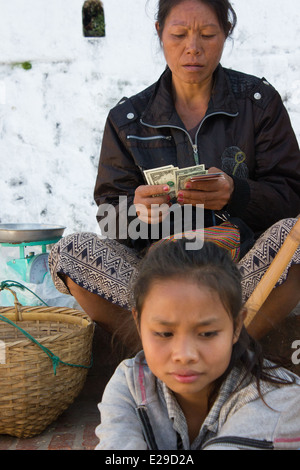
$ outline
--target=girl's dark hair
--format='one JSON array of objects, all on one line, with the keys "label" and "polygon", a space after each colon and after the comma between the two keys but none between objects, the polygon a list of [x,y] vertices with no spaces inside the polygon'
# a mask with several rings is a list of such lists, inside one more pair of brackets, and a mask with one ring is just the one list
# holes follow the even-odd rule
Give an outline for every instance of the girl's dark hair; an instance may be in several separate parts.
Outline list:
[{"label": "girl's dark hair", "polygon": [[203,285],[218,293],[221,301],[228,313],[235,321],[242,307],[242,301],[241,280],[239,271],[226,250],[221,250],[215,243],[205,243],[201,249],[192,250],[186,249],[186,240],[179,240],[161,244],[152,247],[143,261],[141,266],[139,275],[133,290],[135,309],[140,317],[144,301],[153,283],[164,279],[181,278],[187,279],[193,281],[199,285]]},{"label": "girl's dark hair", "polygon": [[[224,32],[226,38],[231,35],[236,25],[237,21],[237,17],[235,12],[231,4],[228,0],[198,0],[198,1],[207,5],[213,9],[218,19],[220,25]],[[159,0],[158,5],[158,9],[156,19],[159,25],[160,29],[160,40],[163,31],[166,19],[170,12],[172,8],[180,4],[183,0]]]},{"label": "girl's dark hair", "polygon": [[[210,242],[205,242],[201,249],[190,250],[186,243],[190,245],[190,241],[182,239],[175,241],[154,245],[150,250],[141,263],[140,270],[133,289],[133,302],[137,315],[137,321],[139,325],[145,299],[153,283],[169,279],[182,279],[197,283],[200,286],[205,286],[217,294],[225,309],[232,319],[235,328],[237,319],[243,307],[241,281],[240,273],[237,266],[233,261],[228,251]],[[211,400],[214,400],[220,386],[233,367],[239,364],[245,367],[245,376],[252,374],[256,379],[258,389],[260,394],[260,380],[265,380],[274,383],[291,383],[270,372],[278,366],[266,365],[260,344],[251,337],[243,325],[238,341],[234,344],[230,363],[223,376],[219,378],[211,395]]]}]

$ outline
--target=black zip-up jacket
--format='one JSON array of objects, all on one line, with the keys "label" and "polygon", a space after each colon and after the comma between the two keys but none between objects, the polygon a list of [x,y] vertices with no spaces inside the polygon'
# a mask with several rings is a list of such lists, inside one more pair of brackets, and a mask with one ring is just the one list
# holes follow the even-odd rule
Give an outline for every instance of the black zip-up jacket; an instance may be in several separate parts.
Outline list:
[{"label": "black zip-up jacket", "polygon": [[[105,128],[94,195],[97,205],[108,204],[114,205],[119,216],[124,215],[119,227],[123,228],[134,218],[119,210],[119,196],[126,196],[128,208],[132,204],[136,187],[146,184],[143,175],[143,170],[171,164],[182,168],[204,163],[206,167],[218,167],[234,179],[234,191],[226,210],[231,216],[240,218],[258,235],[277,221],[284,218],[297,216],[300,212],[300,156],[299,147],[286,110],[278,93],[266,80],[232,70],[226,69],[219,65],[214,73],[214,87],[206,114],[199,126],[193,142],[175,109],[171,92],[171,71],[167,68],[158,81],[145,90],[130,98],[125,98],[110,111]],[[120,241],[140,250],[151,241],[139,241],[128,238]],[[105,219],[97,213],[98,221]]]}]

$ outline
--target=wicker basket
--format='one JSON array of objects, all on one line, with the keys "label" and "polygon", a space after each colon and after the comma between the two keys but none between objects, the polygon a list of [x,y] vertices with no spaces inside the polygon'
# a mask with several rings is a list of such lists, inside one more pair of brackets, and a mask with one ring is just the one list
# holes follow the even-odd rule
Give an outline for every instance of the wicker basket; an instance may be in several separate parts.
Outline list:
[{"label": "wicker basket", "polygon": [[[0,343],[6,347],[0,356],[0,434],[7,434],[20,438],[28,438],[39,434],[59,416],[75,399],[83,387],[91,360],[91,354],[94,326],[91,320],[82,312],[74,309],[54,307],[23,307],[15,300],[15,307],[0,307],[0,315],[15,324],[9,324],[1,318],[0,325]],[[19,328],[25,330],[36,342],[25,336]]]}]

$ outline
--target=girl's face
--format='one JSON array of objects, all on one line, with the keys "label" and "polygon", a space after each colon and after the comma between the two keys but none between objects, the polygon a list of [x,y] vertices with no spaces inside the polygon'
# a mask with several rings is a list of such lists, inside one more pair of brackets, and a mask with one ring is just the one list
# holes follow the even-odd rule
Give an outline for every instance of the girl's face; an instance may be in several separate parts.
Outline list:
[{"label": "girl's face", "polygon": [[207,399],[208,393],[213,382],[223,374],[229,365],[233,345],[238,339],[242,324],[242,319],[235,331],[233,321],[222,304],[217,293],[206,288],[184,279],[171,279],[161,282],[154,282],[146,298],[142,310],[139,330],[146,359],[150,370],[174,392],[178,399],[196,400]]},{"label": "girl's face", "polygon": [[197,0],[185,0],[172,8],[166,19],[162,34],[161,33],[157,22],[156,27],[160,36],[167,64],[172,72],[175,89],[178,82],[182,83],[197,84],[201,83],[208,79],[210,80],[221,58],[225,41],[225,34],[219,23],[218,19],[213,9],[207,5]]}]

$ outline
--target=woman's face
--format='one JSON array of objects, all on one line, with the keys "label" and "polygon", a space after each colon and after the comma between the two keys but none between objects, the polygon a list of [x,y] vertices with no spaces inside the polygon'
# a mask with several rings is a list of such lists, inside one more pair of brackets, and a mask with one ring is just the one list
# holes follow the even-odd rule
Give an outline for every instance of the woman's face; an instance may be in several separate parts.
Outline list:
[{"label": "woman's face", "polygon": [[156,26],[161,39],[163,49],[166,61],[172,73],[174,83],[176,88],[176,83],[199,84],[211,79],[214,72],[220,61],[225,41],[225,34],[219,23],[218,19],[213,9],[207,5],[197,0],[185,0],[172,8],[166,19],[162,34],[159,30],[159,25]]},{"label": "woman's face", "polygon": [[225,309],[219,298],[218,294],[205,287],[184,279],[171,279],[153,283],[145,299],[141,314],[141,318],[139,327],[143,348],[148,365],[153,374],[160,379],[174,392],[178,399],[192,399],[201,400],[207,396],[211,386],[226,370],[230,362],[233,344],[237,341],[242,324],[242,320],[235,330],[232,319]]}]

